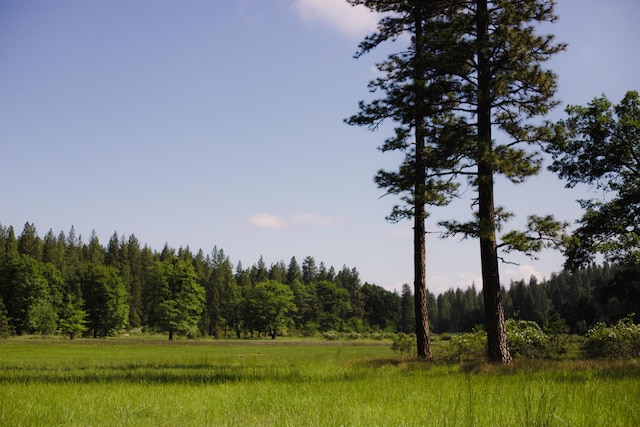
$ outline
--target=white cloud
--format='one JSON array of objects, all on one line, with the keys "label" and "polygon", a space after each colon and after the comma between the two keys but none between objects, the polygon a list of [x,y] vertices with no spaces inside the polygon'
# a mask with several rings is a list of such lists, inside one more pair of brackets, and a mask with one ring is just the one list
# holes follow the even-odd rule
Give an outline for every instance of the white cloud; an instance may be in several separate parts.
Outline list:
[{"label": "white cloud", "polygon": [[514,266],[504,269],[501,273],[500,279],[502,284],[508,287],[511,281],[516,281],[523,280],[527,283],[532,275],[540,282],[544,279],[544,275],[540,272],[536,270],[534,266],[530,265],[520,265],[518,266]]},{"label": "white cloud", "polygon": [[260,213],[249,218],[249,225],[257,228],[274,229],[284,229],[292,226],[301,227],[313,226],[330,227],[341,225],[345,222],[342,218],[337,217],[323,216],[308,213],[291,215],[284,217],[266,213]]},{"label": "white cloud", "polygon": [[442,275],[428,276],[427,279],[427,289],[436,295],[442,294],[443,293],[450,289],[460,289],[465,290],[475,284],[477,292],[481,289],[482,283],[482,279],[480,275],[476,273],[464,272],[460,272],[452,275]]},{"label": "white cloud", "polygon": [[249,218],[249,224],[254,227],[260,228],[273,229],[281,229],[287,227],[287,222],[282,218],[275,215],[264,213],[260,213],[262,214],[257,214]]},{"label": "white cloud", "polygon": [[330,227],[340,225],[344,222],[342,219],[334,217],[325,216],[321,216],[309,213],[303,213],[305,214],[293,215],[289,217],[292,223],[296,225],[305,226],[310,225],[317,226]]},{"label": "white cloud", "polygon": [[302,21],[308,23],[319,23],[330,26],[348,36],[362,36],[375,31],[378,20],[378,16],[363,5],[352,6],[345,0],[294,0],[294,5]]},{"label": "white cloud", "polygon": [[[465,290],[475,283],[476,291],[482,290],[482,277],[480,273],[462,272],[449,275],[436,275],[427,277],[427,289],[437,295],[445,292],[449,289],[454,289],[458,288]],[[501,270],[500,275],[501,284],[508,288],[511,281],[525,280],[527,283],[532,275],[541,283],[545,278],[544,274],[537,270],[531,265],[514,266]]]}]

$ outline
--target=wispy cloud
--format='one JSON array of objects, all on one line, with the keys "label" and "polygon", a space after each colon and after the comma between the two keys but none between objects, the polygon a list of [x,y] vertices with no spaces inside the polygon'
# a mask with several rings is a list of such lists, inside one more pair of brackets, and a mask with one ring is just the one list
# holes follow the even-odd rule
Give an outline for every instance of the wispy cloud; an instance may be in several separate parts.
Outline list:
[{"label": "wispy cloud", "polygon": [[443,293],[450,289],[468,289],[473,283],[478,290],[482,285],[482,279],[479,273],[463,272],[459,272],[449,276],[437,275],[427,278],[427,289],[437,295]]},{"label": "wispy cloud", "polygon": [[307,226],[308,225],[316,226],[331,227],[340,225],[344,224],[344,220],[342,218],[327,216],[322,216],[309,213],[305,213],[303,214],[295,215],[291,215],[289,218],[291,223],[295,225]]},{"label": "wispy cloud", "polygon": [[305,227],[309,226],[330,227],[339,226],[344,224],[345,220],[339,217],[323,216],[309,213],[297,214],[285,216],[281,216],[265,213],[260,213],[249,218],[249,225],[257,228],[270,229],[282,229],[292,227]]},{"label": "wispy cloud", "polygon": [[275,215],[270,214],[266,213],[262,213],[252,216],[249,220],[249,225],[257,228],[274,229],[281,229],[287,227],[287,222],[283,219]]},{"label": "wispy cloud", "polygon": [[[478,292],[482,287],[482,278],[479,272],[474,273],[468,272],[459,272],[450,276],[438,275],[428,277],[427,284],[428,289],[436,294],[442,293],[449,289],[466,289],[474,283]],[[525,280],[527,283],[532,275],[540,282],[545,279],[544,275],[532,265],[519,265],[501,270],[500,275],[501,284],[508,287],[511,281]]]},{"label": "wispy cloud", "polygon": [[535,269],[535,267],[531,265],[519,265],[511,268],[507,268],[501,272],[500,278],[502,283],[506,286],[512,281],[526,280],[524,281],[528,282],[532,275],[539,281],[542,281],[544,278],[544,274]]},{"label": "wispy cloud", "polygon": [[294,6],[303,22],[310,23],[319,23],[327,25],[348,36],[355,36],[360,37],[374,31],[376,27],[378,19],[377,15],[364,6],[352,6],[348,4],[346,0],[294,0]]}]

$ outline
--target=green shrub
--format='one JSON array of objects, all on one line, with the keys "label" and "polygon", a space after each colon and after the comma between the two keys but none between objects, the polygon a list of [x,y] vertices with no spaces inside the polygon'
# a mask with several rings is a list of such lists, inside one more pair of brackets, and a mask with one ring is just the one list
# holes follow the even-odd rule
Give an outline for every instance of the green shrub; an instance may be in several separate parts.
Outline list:
[{"label": "green shrub", "polygon": [[360,333],[356,332],[350,332],[346,334],[346,339],[352,340],[356,340],[361,338],[362,336]]},{"label": "green shrub", "polygon": [[509,319],[505,323],[508,344],[512,356],[539,357],[543,355],[549,341],[547,336],[536,322],[523,320]]},{"label": "green shrub", "polygon": [[319,331],[319,324],[314,322],[308,322],[301,328],[300,333],[303,337],[314,337],[318,335]]},{"label": "green shrub", "polygon": [[391,340],[395,338],[396,336],[396,334],[392,332],[385,331],[382,336],[383,339],[391,339]]},{"label": "green shrub", "polygon": [[450,350],[449,355],[449,359],[453,362],[466,362],[481,359],[486,355],[487,336],[485,331],[476,330],[476,331],[469,333],[464,333],[456,335],[450,337],[449,346]]},{"label": "green shrub", "polygon": [[341,334],[338,332],[334,330],[329,330],[331,331],[326,331],[322,333],[323,338],[329,341],[339,340],[341,338]]},{"label": "green shrub", "polygon": [[621,320],[616,324],[611,326],[607,326],[603,323],[599,323],[587,331],[582,349],[587,358],[599,358],[622,359],[640,357],[640,325],[634,325],[633,320],[633,314]]},{"label": "green shrub", "polygon": [[383,339],[383,335],[381,333],[377,332],[373,332],[370,334],[370,338],[373,340],[379,341]]}]

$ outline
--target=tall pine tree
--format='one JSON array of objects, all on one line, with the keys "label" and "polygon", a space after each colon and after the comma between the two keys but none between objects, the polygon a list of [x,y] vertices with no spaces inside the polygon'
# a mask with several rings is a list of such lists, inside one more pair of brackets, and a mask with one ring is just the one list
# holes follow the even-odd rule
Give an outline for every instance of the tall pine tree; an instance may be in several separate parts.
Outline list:
[{"label": "tall pine tree", "polygon": [[[455,77],[463,84],[459,98],[464,101],[461,113],[467,116],[474,131],[472,150],[465,153],[474,170],[467,171],[477,192],[477,219],[471,223],[454,225],[453,229],[478,238],[480,247],[486,327],[488,338],[488,357],[491,362],[511,363],[511,357],[507,344],[499,276],[499,249],[531,251],[539,250],[546,243],[555,243],[564,224],[557,223],[550,217],[530,217],[530,232],[513,232],[505,235],[503,243],[499,244],[496,235],[504,221],[511,215],[494,204],[494,176],[500,173],[513,183],[522,183],[527,177],[537,174],[541,165],[541,157],[533,145],[543,142],[548,138],[551,126],[533,124],[533,120],[545,115],[555,105],[556,75],[540,66],[554,54],[562,50],[565,45],[554,43],[552,35],[537,35],[535,26],[542,23],[555,21],[554,0],[474,0],[459,17],[463,31],[458,38],[467,63],[466,73]],[[469,23],[465,30],[464,21]]]},{"label": "tall pine tree", "polygon": [[452,109],[459,103],[451,94],[456,94],[456,81],[446,77],[466,65],[455,55],[453,32],[450,16],[456,8],[446,1],[434,0],[377,1],[349,0],[352,5],[362,5],[384,14],[378,25],[378,31],[364,39],[356,56],[357,58],[389,41],[406,41],[403,35],[410,37],[408,46],[401,46],[401,52],[391,54],[376,67],[383,76],[368,83],[371,92],[383,93],[385,97],[366,103],[361,100],[359,113],[346,120],[349,124],[367,126],[374,131],[385,120],[393,120],[396,133],[382,144],[381,151],[400,151],[406,156],[397,171],[380,171],[375,178],[376,183],[390,194],[399,195],[403,203],[394,207],[388,220],[414,219],[414,290],[416,319],[417,353],[419,357],[432,358],[427,303],[425,221],[428,216],[427,206],[446,205],[458,187],[453,181],[458,161],[455,147],[464,144],[466,128],[457,125]]}]

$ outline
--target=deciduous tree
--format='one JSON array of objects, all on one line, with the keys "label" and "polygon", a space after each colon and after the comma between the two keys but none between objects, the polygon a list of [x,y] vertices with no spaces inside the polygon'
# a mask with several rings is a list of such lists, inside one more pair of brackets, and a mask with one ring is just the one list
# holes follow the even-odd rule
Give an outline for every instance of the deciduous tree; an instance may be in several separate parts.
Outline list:
[{"label": "deciduous tree", "polygon": [[569,106],[566,110],[568,118],[560,121],[556,137],[548,148],[554,160],[549,169],[567,181],[566,186],[570,188],[582,183],[591,185],[603,192],[604,198],[579,201],[585,211],[574,234],[576,239],[567,251],[567,267],[572,268],[587,266],[598,253],[615,262],[640,259],[640,98],[637,91],[629,91],[618,105],[613,105],[604,95],[591,101],[587,106]]},{"label": "deciduous tree", "polygon": [[151,281],[149,299],[150,306],[149,311],[149,324],[158,330],[169,334],[169,340],[173,340],[175,334],[184,335],[191,337],[198,335],[198,324],[203,310],[205,299],[205,292],[203,287],[197,283],[195,271],[189,262],[175,258],[162,261],[156,261],[150,269],[149,280]]},{"label": "deciduous tree", "polygon": [[569,117],[558,123],[558,132],[548,149],[554,160],[550,169],[567,181],[567,187],[573,187],[580,183],[589,184],[603,192],[603,198],[579,201],[585,211],[573,235],[574,239],[566,251],[566,267],[573,269],[586,266],[599,254],[620,266],[612,283],[600,292],[604,297],[633,302],[633,309],[638,313],[640,306],[640,284],[637,279],[640,272],[640,98],[637,91],[629,91],[617,106],[613,104],[604,95],[591,101],[587,106],[569,106],[566,111]]},{"label": "deciduous tree", "polygon": [[87,326],[94,337],[105,337],[111,335],[117,331],[128,327],[128,316],[129,312],[128,297],[124,283],[116,268],[97,265],[85,265],[86,272],[81,276],[82,286],[82,293],[85,304],[85,308],[87,315]]},{"label": "deciduous tree", "polygon": [[251,316],[250,323],[260,332],[268,333],[272,339],[275,339],[280,329],[289,319],[289,313],[295,311],[295,306],[293,302],[294,296],[293,292],[289,286],[273,280],[266,280],[246,289],[245,294],[246,302],[249,306],[247,311]]}]

